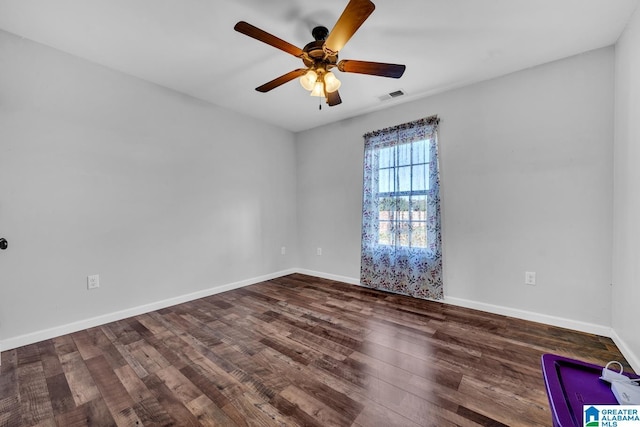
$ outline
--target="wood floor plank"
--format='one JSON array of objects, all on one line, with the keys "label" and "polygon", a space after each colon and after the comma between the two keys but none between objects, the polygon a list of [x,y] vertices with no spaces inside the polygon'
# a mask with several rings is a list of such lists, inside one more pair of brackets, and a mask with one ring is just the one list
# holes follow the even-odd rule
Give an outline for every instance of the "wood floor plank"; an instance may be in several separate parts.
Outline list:
[{"label": "wood floor plank", "polygon": [[127,365],[127,362],[114,344],[114,339],[105,333],[106,328],[101,327],[97,327],[86,330],[91,343],[94,347],[100,350],[98,354],[103,355],[113,369]]},{"label": "wood floor plank", "polygon": [[54,415],[59,415],[71,410],[75,407],[73,396],[66,378],[63,372],[60,372],[59,374],[52,376],[46,378],[47,387],[49,394]]},{"label": "wood floor plank", "polygon": [[17,389],[18,387],[17,372],[17,349],[6,351],[1,353],[0,376],[0,399],[10,398],[18,395]]},{"label": "wood floor plank", "polygon": [[169,414],[166,410],[155,397],[152,397],[136,402],[133,408],[141,422],[141,425],[153,427],[172,427],[176,426],[176,422]]},{"label": "wood floor plank", "polygon": [[202,395],[202,392],[187,379],[182,373],[172,366],[169,366],[157,372],[156,374],[165,384],[176,398],[182,402],[183,404],[194,400],[198,398]]},{"label": "wood floor plank", "polygon": [[482,396],[482,405],[476,403],[465,405],[486,416],[490,416],[487,410],[489,408],[503,408],[503,413],[496,411],[492,411],[497,413],[496,419],[500,420],[508,425],[518,422],[528,421],[530,425],[544,425],[548,419],[545,406],[543,407],[536,402],[530,402],[514,393],[513,390],[500,387],[469,376],[465,376],[460,386],[460,392],[468,396]]},{"label": "wood floor plank", "polygon": [[124,344],[120,343],[114,335],[114,340],[113,345],[121,356],[126,361],[128,366],[132,368],[141,379],[145,377],[150,374],[145,368],[141,362],[133,355],[129,349],[129,346]]},{"label": "wood floor plank", "polygon": [[163,324],[159,322],[155,319],[148,313],[147,314],[143,314],[135,317],[134,319],[138,321],[142,325],[150,332],[152,336],[157,336],[167,331],[167,328]]},{"label": "wood floor plank", "polygon": [[153,398],[153,394],[149,390],[141,379],[137,375],[134,370],[129,364],[115,369],[114,372],[125,389],[134,402],[137,403],[141,402],[147,399]]},{"label": "wood floor plank", "polygon": [[74,352],[65,354],[60,357],[62,367],[75,403],[77,407],[100,397],[100,393],[79,352]]},{"label": "wood floor plank", "polygon": [[[412,383],[419,383],[430,393],[434,390],[457,390],[463,377],[462,373],[447,369],[434,364],[420,364],[419,369],[406,370],[367,355],[359,353],[354,353],[349,357],[363,364],[366,374],[403,389],[410,392],[415,392]],[[414,372],[419,370],[419,375]]]},{"label": "wood floor plank", "polygon": [[140,425],[141,422],[134,410],[134,401],[128,393],[126,389],[108,363],[103,355],[99,355],[86,361],[87,367],[93,378],[99,391],[113,418],[118,426],[131,425]]},{"label": "wood floor plank", "polygon": [[98,426],[103,427],[116,427],[116,424],[107,407],[104,401],[100,399],[94,400],[78,406],[71,410],[57,416],[56,419],[58,426],[75,427]]},{"label": "wood floor plank", "polygon": [[549,352],[601,365],[618,359],[628,372],[633,372],[612,339],[431,301],[425,301],[300,274],[293,274],[3,352],[0,368],[0,427],[151,426],[334,426],[379,427],[452,426],[551,426],[551,418],[539,358]]},{"label": "wood floor plank", "polygon": [[129,353],[134,357],[136,362],[143,368],[145,372],[152,374],[157,372],[170,365],[170,364],[162,355],[159,351],[144,340],[139,340],[125,346]]},{"label": "wood floor plank", "polygon": [[173,419],[172,423],[179,426],[196,426],[200,424],[197,419],[170,390],[154,373],[144,378],[144,382],[149,389],[153,391],[154,396],[166,412]]},{"label": "wood floor plank", "polygon": [[250,425],[260,427],[287,427],[310,426],[317,425],[314,423],[300,423],[297,419],[290,417],[287,413],[280,410],[275,404],[275,397],[273,403],[265,402],[260,398],[248,392],[233,400],[232,404],[241,415],[243,419],[248,421]]},{"label": "wood floor plank", "polygon": [[4,427],[14,427],[23,425],[22,420],[19,397],[18,392],[14,395],[3,398],[0,398],[0,425]]},{"label": "wood floor plank", "polygon": [[199,422],[204,426],[227,426],[232,427],[236,425],[228,415],[208,398],[204,395],[201,395],[186,404],[187,408],[194,414]]},{"label": "wood floor plank", "polygon": [[[41,361],[35,361],[30,363],[19,365],[17,370],[18,390],[20,398],[20,408],[23,422],[27,425],[34,425],[44,420],[53,418],[53,409],[51,400],[43,367]],[[31,356],[22,361],[33,360]]]},{"label": "wood floor plank", "polygon": [[223,408],[229,404],[229,400],[218,388],[214,382],[210,381],[207,375],[202,375],[198,369],[191,365],[183,367],[180,371],[199,391],[218,407]]},{"label": "wood floor plank", "polygon": [[17,349],[17,363],[18,367],[35,363],[40,362],[40,355],[39,348],[38,344],[32,344]]},{"label": "wood floor plank", "polygon": [[59,358],[67,354],[72,353],[78,351],[74,341],[70,335],[62,335],[52,339],[55,348]]},{"label": "wood floor plank", "polygon": [[346,418],[352,421],[359,415],[362,410],[364,405],[352,399],[347,395],[340,392],[304,374],[304,366],[299,365],[296,361],[288,359],[285,355],[279,354],[272,349],[266,349],[252,359],[257,363],[269,367],[271,371],[280,376],[282,383],[294,384],[297,388],[323,402],[336,410]]},{"label": "wood floor plank", "polygon": [[140,340],[141,339],[140,334],[131,327],[126,319],[110,323],[106,326],[110,331],[112,341],[116,340],[123,345],[127,345]]},{"label": "wood floor plank", "polygon": [[294,406],[298,411],[294,412],[299,418],[302,411],[306,416],[300,418],[300,421],[309,424],[312,419],[313,423],[320,426],[343,426],[350,425],[353,421],[339,412],[293,385],[291,385],[278,394],[289,403],[289,407]]},{"label": "wood floor plank", "polygon": [[71,334],[71,335],[81,356],[85,360],[91,359],[91,358],[102,355],[102,351],[100,347],[97,346],[92,336],[90,335],[88,330],[84,330]]},{"label": "wood floor plank", "polygon": [[22,418],[20,410],[20,406],[17,370],[17,349],[2,352],[0,356],[2,362],[0,365],[0,426],[14,427],[22,425]]},{"label": "wood floor plank", "polygon": [[38,343],[38,348],[44,371],[47,378],[55,376],[63,373],[62,366],[53,341],[51,340],[46,340]]},{"label": "wood floor plank", "polygon": [[415,422],[393,411],[377,405],[368,405],[365,408],[352,425],[355,427],[414,427],[423,426],[424,424]]}]

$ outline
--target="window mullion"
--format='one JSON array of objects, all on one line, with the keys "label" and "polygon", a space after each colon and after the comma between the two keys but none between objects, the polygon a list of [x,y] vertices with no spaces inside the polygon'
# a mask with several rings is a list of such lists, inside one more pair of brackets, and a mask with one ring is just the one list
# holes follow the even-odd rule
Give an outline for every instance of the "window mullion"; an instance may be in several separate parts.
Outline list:
[{"label": "window mullion", "polygon": [[415,144],[411,143],[409,149],[410,147],[410,178],[409,176],[410,182],[409,187],[410,191],[409,195],[407,217],[408,215],[408,239],[409,247],[412,247],[413,227],[412,203],[413,199],[413,184],[414,162],[413,153]]}]

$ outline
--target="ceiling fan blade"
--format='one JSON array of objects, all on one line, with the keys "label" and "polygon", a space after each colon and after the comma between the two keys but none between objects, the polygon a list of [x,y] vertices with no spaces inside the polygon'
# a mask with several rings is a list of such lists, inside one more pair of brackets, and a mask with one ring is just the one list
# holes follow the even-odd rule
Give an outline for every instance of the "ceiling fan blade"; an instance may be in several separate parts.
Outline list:
[{"label": "ceiling fan blade", "polygon": [[328,106],[334,106],[340,104],[342,101],[338,91],[336,89],[336,91],[329,93],[328,92],[326,98]]},{"label": "ceiling fan blade", "polygon": [[244,21],[239,21],[234,27],[235,30],[250,37],[263,42],[297,57],[305,56],[303,50],[279,38]]},{"label": "ceiling fan blade", "polygon": [[342,14],[337,21],[326,40],[324,46],[327,50],[334,54],[340,51],[358,29],[375,9],[375,5],[369,0],[350,0]]},{"label": "ceiling fan blade", "polygon": [[305,74],[309,70],[305,69],[296,69],[260,86],[256,88],[257,91],[265,93],[290,81]]},{"label": "ceiling fan blade", "polygon": [[400,78],[403,74],[406,68],[406,65],[373,62],[352,60],[342,60],[337,64],[338,70],[345,72],[365,74],[395,78]]}]

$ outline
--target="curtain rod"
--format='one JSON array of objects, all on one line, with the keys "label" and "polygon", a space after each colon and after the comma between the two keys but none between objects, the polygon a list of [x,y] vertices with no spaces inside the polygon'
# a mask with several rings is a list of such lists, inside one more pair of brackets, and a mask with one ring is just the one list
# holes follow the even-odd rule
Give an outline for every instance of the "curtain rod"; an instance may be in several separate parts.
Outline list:
[{"label": "curtain rod", "polygon": [[410,129],[419,126],[437,126],[440,120],[436,114],[431,116],[427,117],[410,122],[366,133],[363,136],[364,138],[383,135],[395,132],[399,130]]}]

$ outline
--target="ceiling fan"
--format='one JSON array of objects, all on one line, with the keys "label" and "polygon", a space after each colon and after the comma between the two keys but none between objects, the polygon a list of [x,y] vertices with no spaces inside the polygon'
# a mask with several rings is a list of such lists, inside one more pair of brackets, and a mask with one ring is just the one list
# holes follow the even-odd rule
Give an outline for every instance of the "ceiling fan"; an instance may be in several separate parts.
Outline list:
[{"label": "ceiling fan", "polygon": [[326,27],[320,26],[314,28],[311,33],[315,40],[309,43],[302,49],[291,44],[244,21],[239,22],[233,27],[236,31],[263,42],[301,59],[306,67],[296,69],[274,79],[256,88],[260,92],[267,92],[299,77],[303,87],[311,92],[311,96],[325,97],[326,101],[330,107],[342,103],[338,90],[341,83],[330,70],[336,67],[340,72],[356,73],[396,78],[400,78],[406,69],[405,65],[353,60],[338,60],[338,53],[375,9],[375,5],[369,0],[350,0],[343,12],[330,32]]}]

